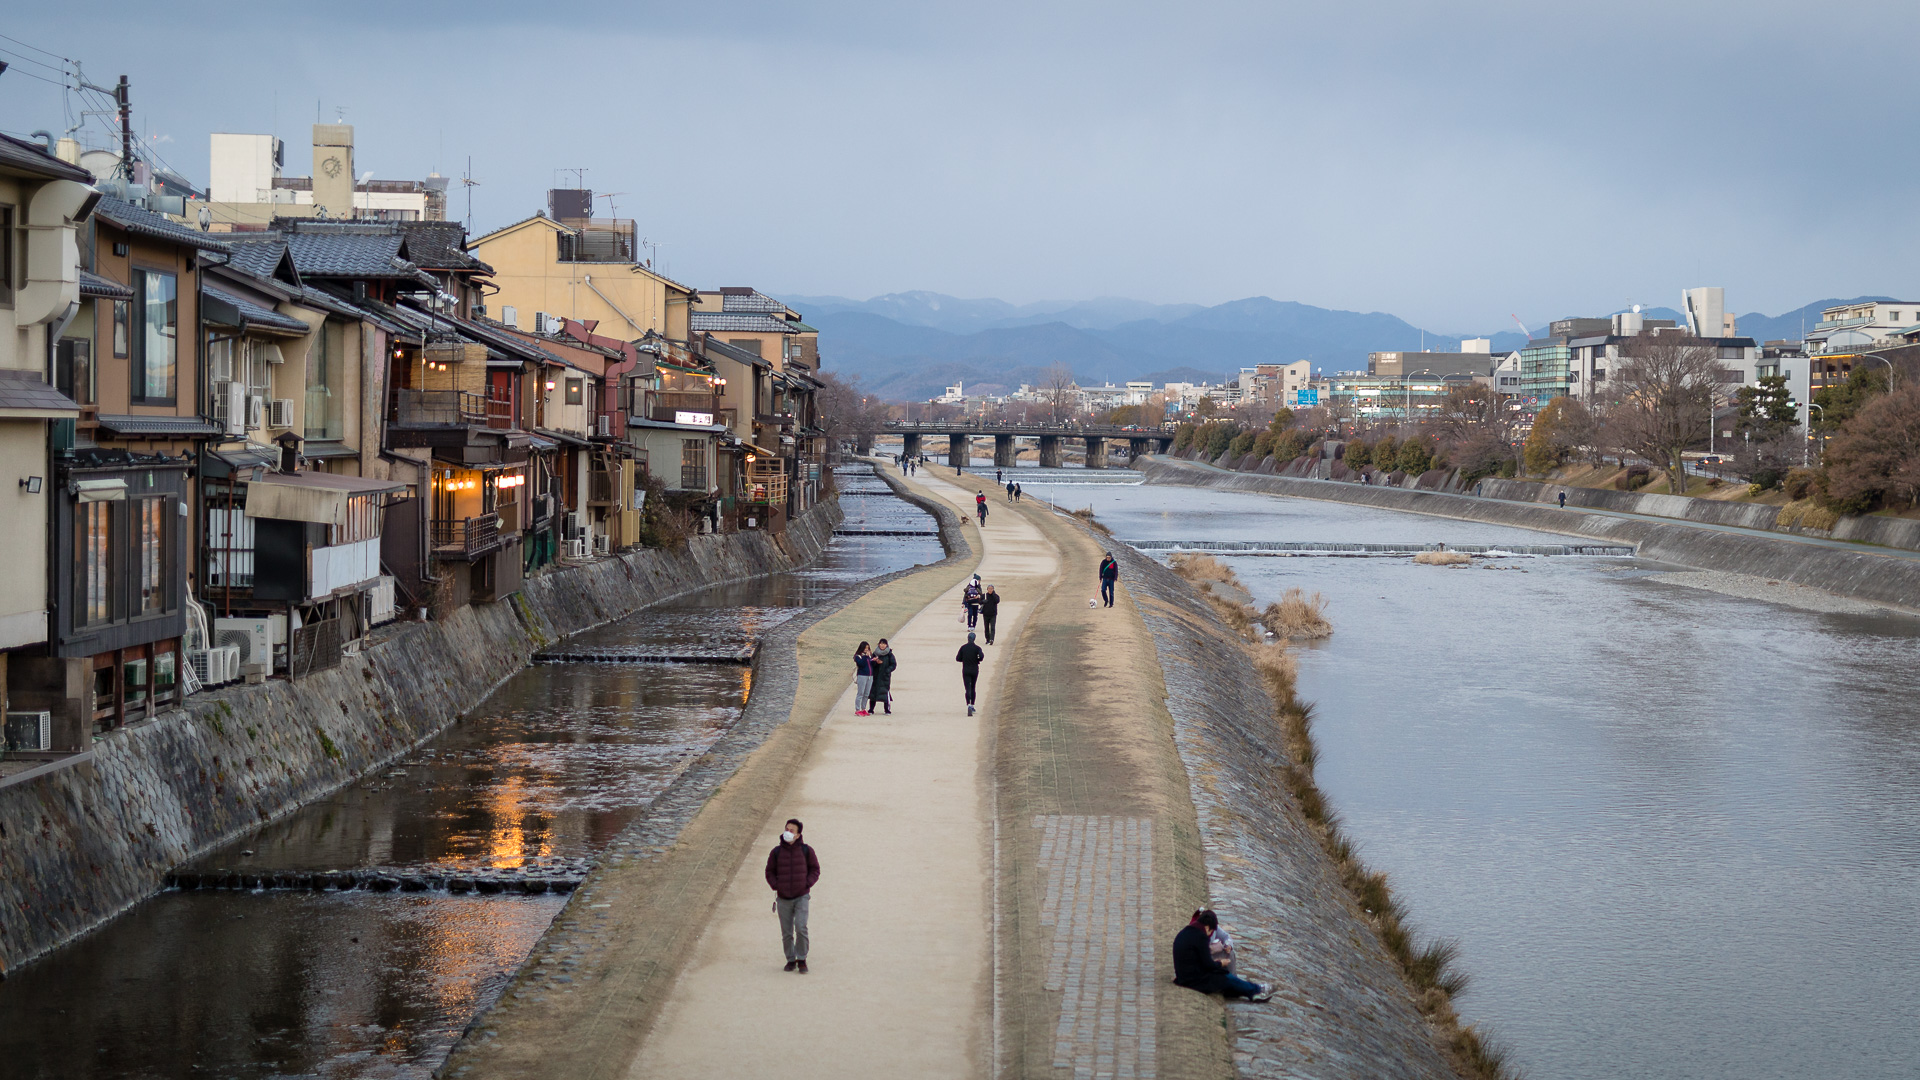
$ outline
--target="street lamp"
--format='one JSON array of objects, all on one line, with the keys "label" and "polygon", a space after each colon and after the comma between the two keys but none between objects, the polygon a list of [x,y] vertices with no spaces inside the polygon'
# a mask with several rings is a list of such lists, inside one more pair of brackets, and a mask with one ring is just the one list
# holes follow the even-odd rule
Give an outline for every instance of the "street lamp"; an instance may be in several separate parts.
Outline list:
[{"label": "street lamp", "polygon": [[[1810,467],[1810,446],[1814,437],[1812,427],[1811,417],[1809,417],[1807,425],[1807,434],[1803,449],[1803,467]],[[1820,409],[1824,415],[1823,407],[1809,401],[1805,406],[1807,410]]]},{"label": "street lamp", "polygon": [[1435,374],[1431,369],[1421,369],[1420,371],[1403,376],[1403,387],[1405,391],[1405,399],[1406,403],[1403,412],[1404,419],[1410,423],[1412,419],[1411,408],[1411,381],[1412,375],[1423,374]]},{"label": "street lamp", "polygon": [[1889,370],[1888,389],[1890,393],[1894,388],[1894,383],[1896,375],[1895,369],[1888,358],[1876,353],[1862,353],[1859,358],[1875,360],[1886,364]]}]

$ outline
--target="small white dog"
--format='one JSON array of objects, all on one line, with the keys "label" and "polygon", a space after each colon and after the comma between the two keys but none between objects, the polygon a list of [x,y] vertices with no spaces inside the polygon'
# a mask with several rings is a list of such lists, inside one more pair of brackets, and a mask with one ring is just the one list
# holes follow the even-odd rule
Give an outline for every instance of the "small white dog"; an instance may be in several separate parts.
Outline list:
[{"label": "small white dog", "polygon": [[1098,600],[1095,598],[1090,598],[1088,602],[1090,608],[1097,607],[1098,605]]}]

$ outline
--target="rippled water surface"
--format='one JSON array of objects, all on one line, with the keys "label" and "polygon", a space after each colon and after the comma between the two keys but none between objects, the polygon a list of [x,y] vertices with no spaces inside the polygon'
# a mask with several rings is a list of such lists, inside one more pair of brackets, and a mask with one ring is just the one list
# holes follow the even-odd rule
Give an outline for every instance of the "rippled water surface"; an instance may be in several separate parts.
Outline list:
[{"label": "rippled water surface", "polygon": [[[1920,668],[1920,619],[1826,615],[1653,582],[1633,559],[1509,558],[1461,570],[1413,565],[1407,558],[1232,557],[1229,562],[1262,604],[1294,585],[1327,596],[1335,637],[1302,653],[1301,695],[1317,703],[1318,777],[1371,865],[1385,871],[1423,930],[1460,939],[1473,986],[1458,1004],[1468,1020],[1489,1026],[1532,1078],[1883,1078],[1920,1076],[1920,709],[1912,674]],[[1561,542],[1548,534],[1304,500],[1150,486],[1101,489],[1077,497],[1122,537],[1513,544]]]},{"label": "rippled water surface", "polygon": [[[0,984],[0,1078],[119,1080],[154,1077],[315,1078],[426,1078],[477,1011],[493,1001],[564,902],[563,897],[402,892],[204,889],[162,893],[88,937],[20,969]],[[377,870],[402,875],[579,875],[695,759],[735,724],[751,686],[750,668],[739,663],[536,663],[513,677],[466,718],[391,766],[182,868],[188,874],[225,870],[247,873]],[[768,629],[853,583],[943,557],[936,537],[840,535],[817,562],[800,570],[712,588],[574,637],[568,644],[614,654],[673,654],[746,648]],[[932,518],[894,495],[863,466],[839,472],[846,533],[878,520],[907,531],[931,531]]]}]

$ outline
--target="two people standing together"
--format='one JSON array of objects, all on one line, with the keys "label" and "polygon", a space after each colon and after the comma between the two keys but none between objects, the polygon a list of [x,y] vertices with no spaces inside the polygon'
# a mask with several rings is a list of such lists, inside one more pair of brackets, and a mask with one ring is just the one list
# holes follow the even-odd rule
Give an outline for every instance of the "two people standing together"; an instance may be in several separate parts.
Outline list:
[{"label": "two people standing together", "polygon": [[886,714],[891,715],[891,677],[899,663],[886,638],[881,638],[876,649],[865,641],[859,643],[855,655],[856,715],[871,715],[876,705],[883,706]]}]

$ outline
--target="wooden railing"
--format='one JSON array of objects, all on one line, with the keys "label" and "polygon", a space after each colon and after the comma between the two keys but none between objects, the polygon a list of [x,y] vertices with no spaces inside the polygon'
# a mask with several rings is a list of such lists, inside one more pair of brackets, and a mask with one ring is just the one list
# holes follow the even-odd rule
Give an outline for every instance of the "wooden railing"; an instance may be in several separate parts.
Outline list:
[{"label": "wooden railing", "polygon": [[436,551],[454,552],[468,556],[482,554],[499,546],[499,514],[490,513],[462,519],[437,519],[432,522],[433,544]]}]

